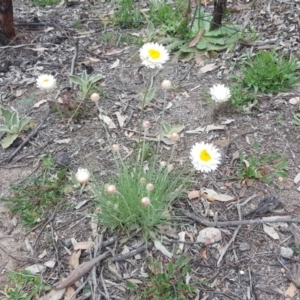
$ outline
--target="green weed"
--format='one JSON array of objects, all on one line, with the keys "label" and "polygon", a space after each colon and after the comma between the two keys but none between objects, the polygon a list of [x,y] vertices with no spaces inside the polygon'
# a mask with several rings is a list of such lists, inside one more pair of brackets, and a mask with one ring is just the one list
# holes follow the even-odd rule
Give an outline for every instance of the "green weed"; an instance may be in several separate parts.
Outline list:
[{"label": "green weed", "polygon": [[52,5],[56,5],[61,1],[59,0],[29,0],[34,4],[32,5],[43,7]]},{"label": "green weed", "polygon": [[155,27],[160,29],[160,33],[163,34],[165,33],[171,36],[178,36],[182,38],[188,37],[189,30],[188,27],[188,19],[185,15],[187,10],[187,1],[177,0],[175,9],[173,4],[167,3],[162,0],[151,0],[150,3],[150,10],[148,14],[148,19],[152,22]]},{"label": "green weed", "polygon": [[230,86],[231,96],[229,100],[233,106],[238,107],[242,107],[246,105],[248,105],[248,103],[252,103],[255,101],[255,97],[254,93],[249,91],[245,89],[239,84],[234,84]]},{"label": "green weed", "polygon": [[294,121],[293,119],[292,124],[296,126],[300,126],[300,106],[299,104],[297,111],[294,115]]},{"label": "green weed", "polygon": [[132,28],[136,28],[140,26],[145,20],[139,9],[134,7],[134,0],[118,0],[117,3],[118,7],[115,13],[114,14],[112,19],[114,23],[124,29]]},{"label": "green weed", "polygon": [[12,213],[18,215],[25,226],[30,229],[37,221],[43,217],[46,212],[56,206],[64,196],[64,188],[67,186],[66,169],[57,170],[54,166],[52,157],[45,158],[41,158],[42,166],[41,174],[34,178],[28,180],[21,185],[12,185],[11,187],[13,191],[12,195],[6,197],[2,197],[0,201],[7,203]]},{"label": "green weed", "polygon": [[5,137],[1,139],[1,146],[5,149],[12,145],[14,141],[18,138],[21,132],[27,130],[30,126],[29,121],[30,123],[31,118],[29,117],[24,117],[20,118],[18,112],[9,110],[2,107],[0,107],[0,118],[2,118],[4,122],[4,125],[0,125],[0,132],[4,132],[5,133]]},{"label": "green weed", "polygon": [[293,58],[286,59],[284,54],[278,56],[275,51],[260,51],[254,58],[248,57],[248,60],[246,62],[246,66],[241,67],[242,76],[239,80],[242,85],[247,88],[254,90],[255,94],[257,92],[269,93],[267,92],[279,92],[291,87],[296,83],[300,81],[300,76],[295,72],[299,69],[299,65],[297,65],[297,61]]},{"label": "green weed", "polygon": [[269,154],[260,154],[259,150],[259,146],[257,142],[254,142],[253,147],[253,152],[247,157],[242,153],[239,154],[239,158],[237,164],[237,176],[246,182],[257,179],[267,183],[272,181],[275,176],[280,177],[287,177],[287,173],[283,170],[287,167],[287,160],[280,155],[278,152],[273,152]]},{"label": "green weed", "polygon": [[5,296],[0,299],[7,300],[28,300],[35,299],[39,298],[40,294],[50,290],[51,286],[45,284],[41,278],[32,274],[28,270],[23,270],[20,272],[14,272],[10,271],[7,279],[11,282],[12,286],[5,286],[4,290]]},{"label": "green weed", "polygon": [[[162,300],[182,300],[191,299],[188,297],[192,296],[195,289],[194,285],[185,283],[186,281],[186,276],[190,270],[190,266],[189,265],[190,259],[181,256],[169,263],[165,266],[159,261],[152,259],[148,259],[148,267],[150,278],[145,284],[141,291],[139,291],[140,296],[135,299],[140,300],[151,299]],[[131,288],[132,286],[129,284]]]}]

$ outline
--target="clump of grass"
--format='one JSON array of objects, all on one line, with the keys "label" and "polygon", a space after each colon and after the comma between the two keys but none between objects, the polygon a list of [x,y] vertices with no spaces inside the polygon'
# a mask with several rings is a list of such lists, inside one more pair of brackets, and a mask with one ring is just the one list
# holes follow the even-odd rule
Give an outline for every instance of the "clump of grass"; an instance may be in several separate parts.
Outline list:
[{"label": "clump of grass", "polygon": [[175,4],[166,3],[166,1],[158,0],[150,0],[149,20],[153,23],[156,28],[160,28],[161,32],[169,34],[171,36],[179,36],[187,39],[189,33],[188,20],[187,16],[183,16],[187,13],[187,2],[183,2],[182,0],[177,0],[175,9],[173,8]]},{"label": "clump of grass", "polygon": [[[176,198],[181,196],[186,180],[182,173],[178,173],[175,169],[171,171],[172,165],[167,165],[161,164],[153,160],[148,163],[143,160],[136,162],[123,162],[115,158],[118,166],[115,176],[111,178],[109,184],[96,185],[93,189],[95,196],[95,201],[98,212],[96,216],[100,224],[111,230],[118,228],[128,233],[132,230],[141,229],[144,237],[146,238],[151,230],[154,230],[156,226],[167,222],[169,213],[170,206]],[[146,157],[142,153],[141,157]]]},{"label": "clump of grass", "polygon": [[[190,296],[192,296],[195,289],[195,284],[186,284],[186,277],[190,269],[189,263],[191,259],[180,256],[177,259],[170,262],[165,266],[160,261],[153,259],[149,259],[148,262],[149,278],[139,292],[139,296],[137,296],[136,300],[152,299],[161,300],[182,300],[191,299]],[[134,290],[137,288],[128,282],[127,284],[130,289]]]},{"label": "clump of grass", "polygon": [[134,7],[134,0],[119,0],[118,2],[117,0],[118,7],[113,17],[113,22],[120,26],[121,28],[125,29],[132,28],[136,28],[140,26],[145,19],[141,13],[140,10]]},{"label": "clump of grass", "polygon": [[240,80],[239,80],[242,85],[256,92],[261,92],[265,93],[272,92],[279,92],[291,87],[296,83],[300,81],[300,76],[296,72],[299,68],[299,66],[294,58],[290,57],[289,59],[285,58],[285,54],[277,55],[275,51],[259,51],[253,60],[250,56],[246,62],[246,66],[241,68],[242,76]]},{"label": "clump of grass", "polygon": [[59,0],[32,0],[30,1],[34,4],[32,5],[43,7],[51,5],[56,5],[61,1]]},{"label": "clump of grass", "polygon": [[274,177],[287,177],[287,173],[283,170],[287,167],[287,160],[280,155],[280,154],[276,152],[272,152],[267,154],[260,154],[258,142],[254,142],[253,147],[253,151],[247,157],[241,152],[236,166],[237,168],[237,176],[241,179],[246,183],[251,182],[254,180],[261,180],[268,183],[272,181]]},{"label": "clump of grass", "polygon": [[37,276],[33,275],[33,274],[26,270],[22,270],[21,272],[17,272],[9,271],[8,279],[11,284],[10,286],[5,286],[4,291],[5,296],[0,299],[6,300],[33,299],[39,298],[40,294],[50,290],[51,286],[45,284],[41,278]]},{"label": "clump of grass", "polygon": [[256,100],[255,98],[255,94],[252,92],[244,88],[239,84],[234,84],[230,86],[231,96],[231,97],[229,100],[229,101],[233,106],[238,107],[242,107],[248,104],[248,103],[252,103]]},{"label": "clump of grass", "polygon": [[67,184],[66,177],[67,169],[61,169],[59,170],[55,169],[54,163],[52,157],[45,158],[41,158],[42,162],[42,168],[41,172],[36,178],[29,179],[20,185],[11,185],[13,192],[10,196],[0,198],[0,201],[7,203],[12,213],[18,215],[25,226],[29,229],[50,209],[56,206],[60,200],[64,197],[64,189]]}]

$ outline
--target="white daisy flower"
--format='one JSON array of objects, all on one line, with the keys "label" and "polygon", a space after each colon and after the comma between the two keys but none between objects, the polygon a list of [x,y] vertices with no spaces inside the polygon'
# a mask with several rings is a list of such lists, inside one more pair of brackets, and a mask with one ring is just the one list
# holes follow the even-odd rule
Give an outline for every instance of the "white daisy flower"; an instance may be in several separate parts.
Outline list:
[{"label": "white daisy flower", "polygon": [[157,43],[147,43],[142,46],[142,47],[139,52],[140,52],[140,57],[142,61],[142,62],[146,67],[154,69],[155,68],[162,68],[162,64],[163,64],[167,62],[169,58],[169,54],[165,47]]},{"label": "white daisy flower", "polygon": [[190,157],[193,165],[196,170],[199,171],[207,173],[216,170],[217,168],[220,163],[221,155],[219,151],[214,145],[202,142],[200,143],[196,143],[192,148],[190,153]]},{"label": "white daisy flower", "polygon": [[49,90],[54,88],[56,84],[56,80],[52,75],[44,74],[42,75],[40,75],[37,79],[37,87],[43,90]]},{"label": "white daisy flower", "polygon": [[223,84],[216,84],[218,85],[214,85],[211,89],[210,87],[210,92],[211,96],[214,101],[219,103],[224,102],[226,102],[231,96],[230,89]]}]

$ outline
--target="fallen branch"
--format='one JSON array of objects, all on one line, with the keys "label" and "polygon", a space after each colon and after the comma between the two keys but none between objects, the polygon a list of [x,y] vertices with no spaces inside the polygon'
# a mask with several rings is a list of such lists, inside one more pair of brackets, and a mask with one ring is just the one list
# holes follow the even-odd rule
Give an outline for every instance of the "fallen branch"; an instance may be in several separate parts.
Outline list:
[{"label": "fallen branch", "polygon": [[237,221],[215,221],[217,222],[210,221],[203,217],[194,215],[194,214],[185,211],[181,211],[184,215],[198,222],[199,223],[209,227],[221,227],[234,226],[245,225],[258,224],[275,223],[279,222],[294,223],[300,223],[300,218],[284,217],[271,217],[260,219],[243,220]]},{"label": "fallen branch", "polygon": [[35,135],[42,126],[49,116],[50,115],[50,111],[49,109],[43,119],[36,128],[32,131],[30,133],[23,141],[18,147],[9,157],[6,161],[9,163],[15,156],[26,144],[31,138],[31,137]]},{"label": "fallen branch", "polygon": [[237,234],[239,231],[241,227],[241,225],[239,225],[236,229],[231,239],[225,247],[220,256],[217,262],[217,267],[220,267],[221,261],[222,263],[223,258],[225,255],[231,244],[235,241]]},{"label": "fallen branch", "polygon": [[117,261],[123,261],[141,252],[142,252],[147,249],[145,246],[141,246],[139,247],[134,250],[127,253],[123,255],[117,255],[110,258],[109,260],[114,262]]},{"label": "fallen branch", "polygon": [[110,255],[110,254],[109,250],[101,255],[87,262],[81,264],[72,271],[67,278],[54,288],[56,290],[62,289],[67,287],[73,284],[91,270],[95,264],[96,264]]}]

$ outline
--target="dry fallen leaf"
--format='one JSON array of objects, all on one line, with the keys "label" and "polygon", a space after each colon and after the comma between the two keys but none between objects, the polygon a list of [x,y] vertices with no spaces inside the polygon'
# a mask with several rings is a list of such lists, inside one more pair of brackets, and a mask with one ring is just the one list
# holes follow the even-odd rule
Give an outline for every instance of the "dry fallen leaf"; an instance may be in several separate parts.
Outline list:
[{"label": "dry fallen leaf", "polygon": [[300,182],[300,172],[295,176],[294,181],[294,183],[297,184]]},{"label": "dry fallen leaf", "polygon": [[205,259],[206,261],[207,259],[207,248],[203,248],[201,251],[201,257]]},{"label": "dry fallen leaf", "polygon": [[39,106],[45,103],[47,103],[47,100],[42,100],[40,101],[33,105],[35,106],[32,107],[36,108],[41,107]]},{"label": "dry fallen leaf", "polygon": [[229,139],[224,139],[222,140],[215,140],[213,143],[217,146],[223,147],[227,147],[228,146],[230,142]]},{"label": "dry fallen leaf", "polygon": [[108,251],[91,260],[87,262],[81,264],[70,273],[68,277],[64,279],[61,283],[60,283],[54,288],[57,290],[63,289],[73,284],[91,270],[93,267],[95,265],[105,258],[111,254]]},{"label": "dry fallen leaf", "polygon": [[287,297],[291,297],[292,299],[298,290],[296,285],[292,282],[291,282],[289,286],[285,292],[284,291],[284,296]]},{"label": "dry fallen leaf", "polygon": [[193,39],[193,40],[190,42],[189,47],[193,47],[198,43],[201,38],[203,34],[205,29],[203,28],[201,28],[198,33]]},{"label": "dry fallen leaf", "polygon": [[187,133],[191,133],[193,134],[197,133],[208,132],[214,130],[225,130],[226,128],[226,126],[224,125],[215,125],[211,124],[213,125],[208,125],[204,127],[199,127],[193,130],[187,131],[185,132]]},{"label": "dry fallen leaf", "polygon": [[231,201],[235,199],[236,198],[229,195],[224,194],[220,194],[216,192],[212,189],[202,188],[201,191],[201,195],[205,194],[209,196],[215,200],[223,202]]},{"label": "dry fallen leaf", "polygon": [[39,298],[38,300],[58,300],[62,299],[62,298],[64,294],[66,289],[64,288],[65,289],[56,290],[54,289],[52,290],[47,294]]},{"label": "dry fallen leaf", "polygon": [[117,117],[119,124],[120,127],[122,128],[124,125],[124,121],[125,121],[127,117],[126,116],[122,116],[120,112],[116,112],[115,114]]},{"label": "dry fallen leaf", "polygon": [[120,62],[119,58],[118,60],[117,58],[116,60],[109,68],[109,69],[113,69],[119,66]]},{"label": "dry fallen leaf", "polygon": [[194,198],[199,198],[200,196],[200,191],[194,190],[192,192],[191,190],[188,194],[188,196],[189,200],[196,199]]},{"label": "dry fallen leaf", "polygon": [[86,241],[88,242],[79,242],[73,245],[74,249],[74,250],[78,250],[80,249],[85,250],[91,248],[94,244],[94,242],[90,241]]},{"label": "dry fallen leaf", "polygon": [[74,252],[70,255],[69,260],[69,264],[72,270],[73,269],[74,269],[78,267],[79,265],[79,259],[81,255],[81,250],[79,250]]},{"label": "dry fallen leaf", "polygon": [[217,68],[219,67],[215,64],[213,62],[212,64],[208,64],[201,68],[200,67],[199,73],[203,74],[209,72],[210,72],[216,69]]},{"label": "dry fallen leaf", "polygon": [[162,245],[160,241],[156,240],[154,240],[154,244],[155,248],[161,252],[163,254],[169,258],[172,258],[173,257],[173,253],[169,252],[166,248],[166,247]]},{"label": "dry fallen leaf", "polygon": [[39,52],[44,52],[45,50],[49,50],[49,48],[42,47],[38,47],[36,48],[28,48],[31,50]]},{"label": "dry fallen leaf", "polygon": [[72,286],[68,286],[70,287],[67,287],[65,292],[64,295],[64,300],[68,300],[73,299],[71,300],[76,300],[76,297],[75,290]]},{"label": "dry fallen leaf", "polygon": [[277,232],[273,227],[266,224],[263,224],[263,228],[264,232],[268,234],[269,236],[275,240],[279,240],[279,236]]},{"label": "dry fallen leaf", "polygon": [[112,120],[112,119],[107,116],[103,115],[99,115],[100,120],[104,121],[109,127],[111,129],[115,129],[117,128],[113,121]]}]

